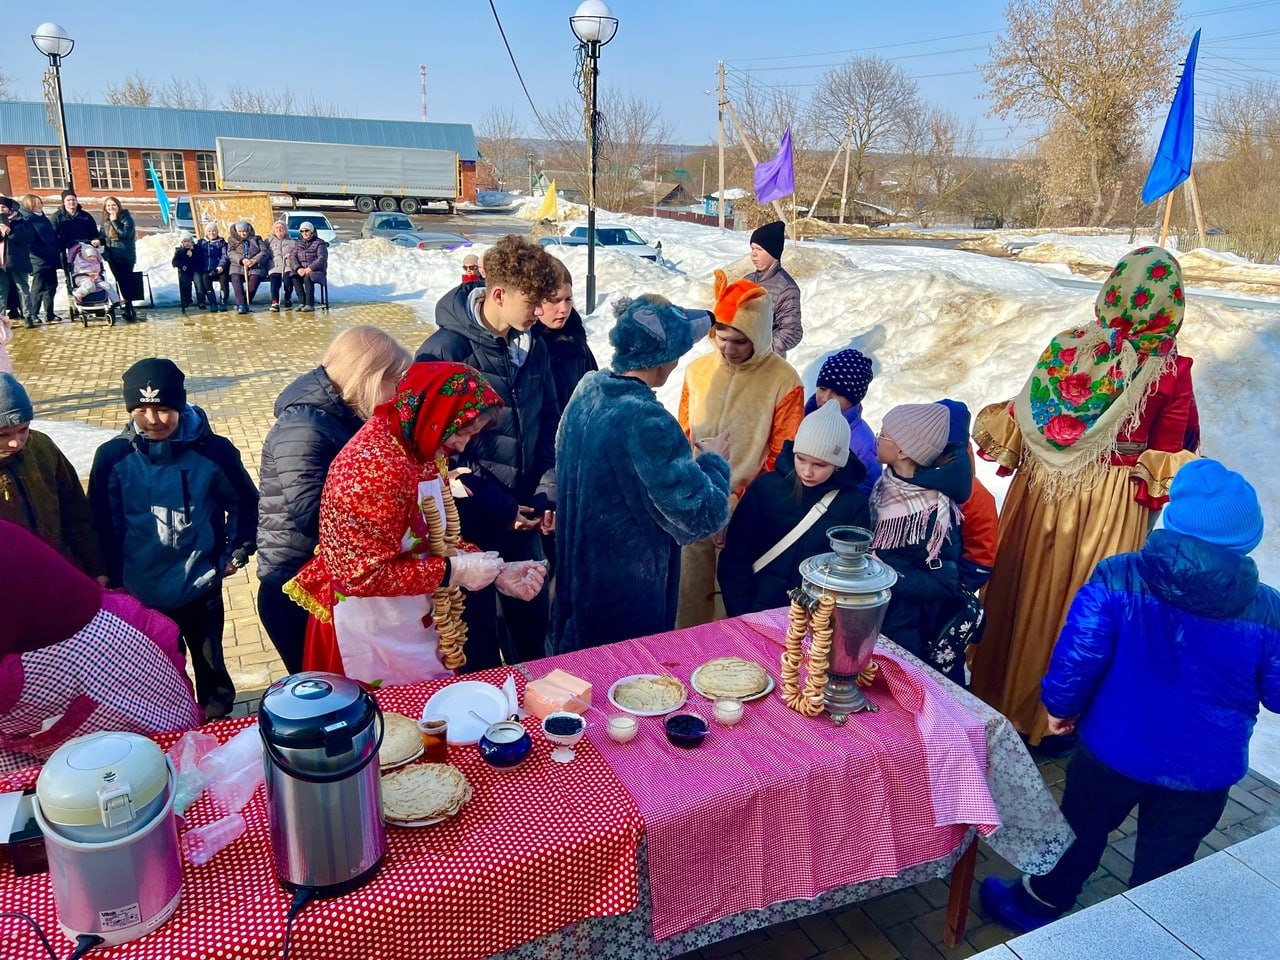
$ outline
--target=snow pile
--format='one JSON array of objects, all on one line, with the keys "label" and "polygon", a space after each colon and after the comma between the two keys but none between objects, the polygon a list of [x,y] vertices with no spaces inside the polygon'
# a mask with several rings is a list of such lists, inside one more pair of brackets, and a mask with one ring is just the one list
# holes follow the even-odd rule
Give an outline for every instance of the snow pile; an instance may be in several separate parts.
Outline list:
[{"label": "snow pile", "polygon": [[[544,195],[525,198],[518,202],[512,213],[515,217],[525,220],[534,221],[539,219],[538,213],[545,199]],[[582,205],[569,202],[557,196],[558,212],[561,222],[576,220],[584,220],[587,215],[587,208]],[[598,210],[598,216],[610,216],[606,212]]]}]

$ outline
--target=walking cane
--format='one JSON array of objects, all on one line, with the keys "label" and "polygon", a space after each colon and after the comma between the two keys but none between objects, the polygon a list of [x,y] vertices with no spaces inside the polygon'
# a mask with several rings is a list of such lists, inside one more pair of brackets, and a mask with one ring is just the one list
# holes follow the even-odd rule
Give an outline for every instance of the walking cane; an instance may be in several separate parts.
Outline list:
[{"label": "walking cane", "polygon": [[244,305],[246,310],[248,310],[251,297],[249,287],[249,271],[248,266],[243,256],[241,262],[243,275],[244,297]]}]

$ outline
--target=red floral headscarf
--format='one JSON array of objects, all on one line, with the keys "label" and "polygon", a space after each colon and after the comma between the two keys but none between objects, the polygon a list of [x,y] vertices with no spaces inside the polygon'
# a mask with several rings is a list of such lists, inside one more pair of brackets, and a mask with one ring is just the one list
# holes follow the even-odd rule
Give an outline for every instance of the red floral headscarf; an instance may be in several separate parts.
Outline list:
[{"label": "red floral headscarf", "polygon": [[488,411],[502,406],[503,402],[483,375],[465,364],[450,362],[419,362],[411,365],[399,382],[393,398],[375,409],[374,416],[385,419],[407,448],[424,462],[433,459],[444,441]]}]

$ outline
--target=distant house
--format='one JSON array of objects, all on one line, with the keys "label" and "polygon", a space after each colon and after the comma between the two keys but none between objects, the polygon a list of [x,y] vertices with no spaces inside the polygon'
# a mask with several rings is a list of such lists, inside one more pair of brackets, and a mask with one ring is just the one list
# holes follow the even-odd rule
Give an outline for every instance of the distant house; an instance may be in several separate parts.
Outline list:
[{"label": "distant house", "polygon": [[[894,211],[882,206],[854,199],[848,199],[846,203],[845,222],[873,227],[884,226],[894,221],[895,215]],[[840,219],[839,200],[820,202],[809,214],[811,218],[837,224]]]},{"label": "distant house", "polygon": [[[209,192],[218,189],[215,149],[217,136],[230,137],[450,150],[458,154],[461,180],[460,198],[474,201],[476,165],[479,155],[471,124],[262,114],[228,111],[67,103],[65,109],[72,173],[80,198],[144,197],[155,192],[145,164],[150,160],[167,193]],[[0,101],[0,194],[11,196],[32,193],[47,195],[60,193],[67,181],[55,128],[49,124],[44,103]]]},{"label": "distant house", "polygon": [[639,180],[636,185],[634,205],[643,212],[643,208],[648,207],[670,208],[683,207],[695,202],[695,197],[679,181],[653,181]]}]

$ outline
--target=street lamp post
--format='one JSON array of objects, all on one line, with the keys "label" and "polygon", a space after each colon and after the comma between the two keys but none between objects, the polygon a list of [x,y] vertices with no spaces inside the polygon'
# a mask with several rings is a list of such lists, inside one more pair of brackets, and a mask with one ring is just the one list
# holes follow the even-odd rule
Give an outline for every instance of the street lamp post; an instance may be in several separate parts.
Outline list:
[{"label": "street lamp post", "polygon": [[49,105],[51,123],[56,115],[62,158],[63,171],[67,189],[74,189],[70,158],[60,71],[61,61],[72,52],[75,42],[59,24],[45,21],[37,27],[31,37],[36,48],[49,59],[50,66],[44,77],[46,101]]},{"label": "street lamp post", "polygon": [[586,61],[583,78],[589,85],[588,145],[589,178],[588,201],[586,302],[588,313],[594,312],[595,303],[595,245],[597,141],[597,112],[598,64],[600,49],[614,38],[619,23],[604,0],[584,0],[569,19],[572,31],[582,46]]}]

